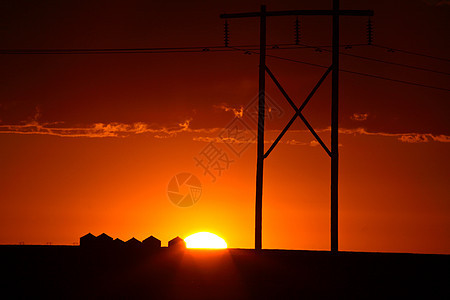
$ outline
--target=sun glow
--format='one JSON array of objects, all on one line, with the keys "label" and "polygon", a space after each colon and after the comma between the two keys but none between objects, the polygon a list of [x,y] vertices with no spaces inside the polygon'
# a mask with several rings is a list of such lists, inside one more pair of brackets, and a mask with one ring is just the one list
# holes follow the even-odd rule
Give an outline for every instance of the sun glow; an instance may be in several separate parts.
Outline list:
[{"label": "sun glow", "polygon": [[227,244],[224,239],[214,234],[207,232],[199,232],[189,236],[184,239],[187,248],[192,248],[215,249],[225,249],[227,248]]}]

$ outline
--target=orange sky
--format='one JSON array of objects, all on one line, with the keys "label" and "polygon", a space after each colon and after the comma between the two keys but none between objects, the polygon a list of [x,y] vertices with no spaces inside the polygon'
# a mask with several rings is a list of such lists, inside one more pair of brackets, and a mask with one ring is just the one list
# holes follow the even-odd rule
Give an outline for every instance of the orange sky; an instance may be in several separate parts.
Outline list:
[{"label": "orange sky", "polygon": [[[141,240],[151,234],[161,239],[163,244],[176,235],[185,236],[200,231],[214,232],[227,240],[229,247],[252,247],[253,241],[255,151],[253,145],[214,182],[197,167],[193,159],[204,147],[206,143],[191,141],[196,134],[183,133],[168,139],[156,139],[145,134],[122,138],[65,138],[43,135],[1,134],[2,143],[7,144],[1,151],[1,156],[9,159],[3,161],[1,204],[1,239],[3,243],[16,243],[22,241],[29,243],[71,243],[86,232],[100,233],[104,231],[115,237],[126,239],[134,236]],[[341,135],[340,206],[340,247],[344,250],[419,252],[428,253],[449,253],[448,235],[450,230],[448,192],[448,144],[435,142],[425,143],[402,143],[395,137],[356,135]],[[329,249],[329,180],[328,159],[320,147],[281,144],[266,162],[264,201],[263,246],[267,248],[312,249]],[[192,172],[202,181],[203,193],[199,201],[192,207],[180,208],[170,202],[166,193],[168,181],[178,172]],[[294,135],[307,143],[312,140],[308,133],[299,132]]]},{"label": "orange sky", "polygon": [[[239,158],[217,137],[236,117],[235,113],[252,102],[257,94],[257,56],[238,53],[189,54],[36,56],[1,55],[0,118],[0,243],[52,244],[71,244],[87,232],[108,234],[126,240],[132,237],[143,239],[150,235],[158,236],[164,246],[174,236],[185,237],[198,231],[210,231],[224,238],[231,248],[253,248],[256,146],[252,141]],[[341,79],[340,143],[339,246],[342,250],[382,251],[450,254],[449,125],[448,92],[365,78],[343,73]],[[61,5],[10,4],[1,9],[8,30],[0,33],[1,49],[33,48],[138,47],[215,45],[222,42],[222,24],[217,13],[258,9],[259,3],[235,1],[204,5],[194,2],[189,8],[198,18],[183,17],[183,3],[172,14],[166,4],[159,3],[152,9],[137,0],[132,5],[114,4],[105,12],[100,5],[85,13],[81,4]],[[330,193],[329,158],[298,120],[265,162],[263,209],[263,248],[329,249]],[[448,32],[448,5],[436,5],[436,1],[417,1],[404,8],[411,13],[393,21],[393,14],[402,7],[379,1],[342,1],[342,6],[359,9],[374,8],[378,42],[444,57],[450,41],[439,32]],[[299,106],[324,70],[268,58],[268,65]],[[342,68],[448,88],[448,76],[404,69],[341,57]],[[192,207],[180,208],[171,203],[167,195],[167,186],[171,178],[181,172],[190,172],[199,178],[203,187],[201,199]],[[305,115],[329,145],[330,83],[329,77],[305,109]],[[234,161],[214,183],[194,162],[210,140]],[[415,65],[449,72],[449,63],[370,48],[355,48],[350,53]],[[273,140],[294,112],[267,78],[271,107],[280,112],[267,123],[266,141]],[[305,20],[304,43],[328,43],[326,22]],[[327,65],[329,55],[311,50],[289,50],[276,55]],[[256,20],[232,22],[237,45],[256,33]],[[268,35],[278,43],[291,38],[291,20],[274,22]],[[365,42],[365,20],[354,23],[362,28],[360,33],[347,21],[343,22],[344,40],[351,42]],[[269,9],[306,8],[293,1],[267,2]],[[254,125],[245,112],[241,120],[254,132]],[[148,20],[141,12],[146,7],[156,19]],[[328,1],[321,1],[316,8],[328,8]],[[423,13],[419,21],[410,17]],[[165,19],[178,20],[175,26]],[[51,27],[52,20],[62,28]]]}]

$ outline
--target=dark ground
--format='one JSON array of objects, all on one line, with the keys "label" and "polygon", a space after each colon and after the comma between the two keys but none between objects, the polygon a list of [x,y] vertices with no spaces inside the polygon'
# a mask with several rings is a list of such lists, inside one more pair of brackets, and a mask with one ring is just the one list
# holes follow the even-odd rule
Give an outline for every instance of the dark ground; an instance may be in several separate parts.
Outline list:
[{"label": "dark ground", "polygon": [[157,299],[363,299],[450,299],[450,255],[342,252],[334,255],[328,252],[314,251],[264,250],[258,254],[252,250],[235,249],[223,250],[176,250],[165,248],[151,251],[143,249],[87,249],[77,246],[0,246],[1,260],[1,299],[20,298],[108,298],[132,299],[136,298]]}]

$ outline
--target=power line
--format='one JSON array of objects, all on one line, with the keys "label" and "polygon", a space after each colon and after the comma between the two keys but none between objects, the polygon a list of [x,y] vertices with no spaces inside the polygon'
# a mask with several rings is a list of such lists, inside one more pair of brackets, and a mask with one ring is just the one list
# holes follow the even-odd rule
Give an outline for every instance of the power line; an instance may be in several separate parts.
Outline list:
[{"label": "power line", "polygon": [[[141,54],[174,53],[195,53],[218,52],[224,52],[241,51],[247,54],[260,54],[253,49],[259,47],[258,45],[244,45],[236,47],[228,46],[229,47],[219,46],[189,47],[173,47],[141,48],[104,48],[96,49],[92,48],[80,49],[4,49],[0,50],[0,54],[7,55],[73,55],[78,54],[82,55],[89,54]],[[340,71],[357,75],[396,82],[416,86],[439,90],[450,91],[450,89],[412,82],[365,73],[348,70],[340,69]],[[268,45],[268,50],[311,49],[321,49],[331,47],[327,45],[315,46],[308,45],[276,44]],[[267,57],[323,68],[328,68],[328,66],[313,63],[269,54],[267,54]],[[403,66],[407,66],[411,68],[420,70],[424,68],[407,65],[399,64],[361,56],[339,52],[342,54],[379,62],[394,64]],[[339,46],[342,48],[350,48],[354,46],[364,46],[367,44],[350,44]],[[449,75],[450,74],[430,69],[425,70]],[[373,45],[377,47],[382,47],[380,46]]]},{"label": "power line", "polygon": [[440,74],[446,75],[450,75],[450,73],[421,67],[405,64],[388,61],[386,61],[374,58],[362,56],[346,53],[340,53],[343,55],[371,61],[398,66],[417,70],[430,72]]},{"label": "power line", "polygon": [[[373,74],[366,73],[349,70],[343,69],[338,69],[342,72],[373,78],[400,83],[409,85],[423,87],[433,89],[446,91],[450,91],[450,89],[446,88],[438,87],[424,84],[407,81],[393,78],[390,78]],[[284,57],[268,54],[265,56],[281,60],[297,63],[323,68],[328,68],[329,66],[307,62],[299,60]],[[256,54],[260,54],[258,52],[254,51],[252,51],[252,53]]]},{"label": "power line", "polygon": [[[219,52],[227,52],[258,49],[258,45],[244,45],[235,47],[225,46],[205,46],[183,47],[166,47],[144,48],[95,48],[61,49],[4,49],[0,50],[0,54],[7,55],[84,55],[95,54],[99,55],[110,54],[141,54],[186,53]],[[403,67],[417,70],[431,72],[446,75],[450,75],[450,73],[411,65],[398,63],[379,59],[342,52],[340,54],[361,59]],[[303,44],[298,45],[286,44],[273,44],[268,46],[268,50],[308,49],[307,48],[330,52],[331,51],[325,48],[329,48],[332,46],[326,45],[319,46]],[[366,44],[350,44],[340,46],[346,49],[356,46],[366,46]],[[393,49],[391,48],[382,46],[374,45],[376,47],[380,47],[388,49]],[[303,62],[306,64],[314,65],[313,63],[309,63]],[[428,58],[433,56],[424,55]],[[405,51],[396,49],[394,51]],[[236,47],[240,47],[240,49],[236,49]],[[447,59],[437,58],[443,60]]]},{"label": "power line", "polygon": [[[178,47],[137,48],[99,48],[63,49],[6,49],[0,50],[0,54],[38,54],[49,55],[54,54],[58,55],[65,54],[118,54],[165,53],[188,53],[234,51],[252,50],[252,48],[257,48],[257,45],[244,45],[235,47],[215,46]],[[273,45],[268,45],[269,49],[275,50],[280,49],[299,49],[312,48],[330,52],[330,50],[324,49],[332,46],[324,45],[320,46],[301,44],[301,46],[289,44],[271,44]],[[363,59],[400,66],[427,71],[450,75],[450,73],[442,72],[434,70],[408,65],[385,61],[373,58],[350,54],[341,51],[340,54]],[[351,44],[349,45],[343,45],[340,47],[349,48],[356,46],[361,46],[366,44]]]},{"label": "power line", "polygon": [[[436,70],[432,69],[425,68],[412,65],[405,64],[393,62],[391,61],[387,61],[375,58],[357,55],[343,52],[338,52],[342,55],[353,57],[360,59],[382,63],[401,67],[413,69],[423,71],[431,72],[439,74],[448,75],[450,75],[450,73]],[[316,48],[324,51],[331,52],[331,51],[327,49],[323,49],[320,47],[315,47],[310,45],[302,44],[298,44],[304,47],[308,46],[312,48]]]},{"label": "power line", "polygon": [[7,55],[94,55],[117,54],[152,54],[175,53],[190,53],[213,52],[221,52],[232,51],[234,50],[221,49],[217,49],[203,48],[205,49],[191,50],[155,50],[147,51],[149,50],[117,51],[113,50],[103,51],[97,51],[99,50],[91,51],[8,51],[0,51],[0,54]]},{"label": "power line", "polygon": [[[354,71],[351,70],[339,69],[342,72],[358,75],[363,76],[389,81],[401,83],[409,85],[418,86],[433,89],[446,91],[450,91],[450,89],[446,88],[438,87],[424,84],[407,81],[398,79],[390,78],[372,74]],[[266,55],[269,57],[275,58],[292,62],[310,65],[313,66],[324,68],[328,68],[328,66],[310,63],[286,58],[273,55]]]},{"label": "power line", "polygon": [[[233,49],[233,47],[223,46],[205,46],[183,47],[166,47],[144,48],[97,48],[51,49],[1,49],[0,54],[9,55],[31,55],[38,54],[49,55],[56,54],[54,55],[69,54],[129,54],[150,53],[148,54],[157,53],[191,53],[206,52],[237,51],[258,49],[259,45],[240,45],[240,50]],[[269,44],[267,50],[283,50],[307,48],[317,48],[317,46],[305,46],[299,47],[298,45],[288,44]],[[352,44],[348,45],[344,45],[341,47],[347,47],[360,46],[363,44]],[[328,45],[318,46],[320,47],[325,48],[332,47]]]},{"label": "power line", "polygon": [[377,75],[365,73],[354,71],[342,69],[339,70],[342,72],[353,74],[379,79],[395,82],[416,86],[445,91],[450,91],[450,89],[446,88],[438,87],[424,84],[407,81],[398,79],[385,77]]},{"label": "power line", "polygon": [[374,44],[371,46],[375,47],[385,49],[389,51],[390,52],[398,52],[413,55],[425,57],[429,58],[443,61],[450,62],[450,59],[439,57],[434,56],[420,53],[410,51],[406,50],[398,49],[390,47],[379,45]]},{"label": "power line", "polygon": [[[202,52],[216,50],[228,50],[223,46],[195,46],[193,47],[166,47],[144,48],[83,48],[61,49],[4,49],[0,50],[0,54],[111,54],[118,54],[125,53],[123,54],[144,53],[169,53],[173,52],[177,53],[182,52]],[[252,45],[243,45],[242,47],[255,48],[258,46]],[[286,46],[284,44],[278,46]]]}]

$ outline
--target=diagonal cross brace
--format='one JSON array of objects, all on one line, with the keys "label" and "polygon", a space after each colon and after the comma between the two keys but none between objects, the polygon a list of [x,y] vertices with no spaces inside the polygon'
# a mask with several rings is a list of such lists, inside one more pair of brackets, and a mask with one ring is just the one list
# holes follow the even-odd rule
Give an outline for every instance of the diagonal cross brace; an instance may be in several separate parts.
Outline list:
[{"label": "diagonal cross brace", "polygon": [[274,82],[286,99],[296,112],[282,131],[264,155],[265,159],[272,151],[293,123],[298,116],[310,131],[329,156],[331,157],[331,152],[303,115],[301,112],[315,93],[327,76],[332,70],[333,66],[329,67],[319,80],[310,93],[299,108],[294,103],[289,97],[286,92],[270,70],[266,65],[265,70]]}]

